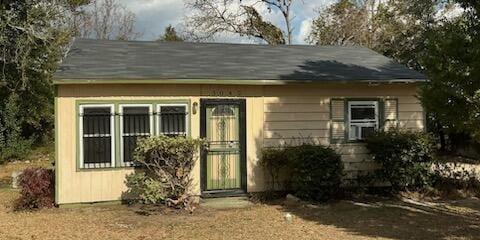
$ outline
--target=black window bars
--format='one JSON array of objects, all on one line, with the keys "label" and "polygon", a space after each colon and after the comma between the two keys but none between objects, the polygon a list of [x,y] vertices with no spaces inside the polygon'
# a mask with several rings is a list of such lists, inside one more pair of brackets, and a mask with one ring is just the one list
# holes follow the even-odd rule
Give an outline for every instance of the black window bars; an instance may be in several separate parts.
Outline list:
[{"label": "black window bars", "polygon": [[[124,106],[121,113],[110,113],[110,107],[85,107],[83,114],[79,114],[82,130],[81,134],[83,163],[80,167],[85,169],[100,168],[127,167],[133,166],[133,155],[136,147],[136,143],[139,138],[152,136],[153,131],[153,119],[157,118],[157,133],[172,137],[183,136],[187,136],[187,115],[186,106],[160,106],[160,112],[151,112],[149,107],[134,107]],[[111,132],[113,122],[115,129],[120,126],[121,150],[121,160],[114,162],[112,156],[115,156],[115,134]],[[119,118],[120,125],[116,126],[116,118]]]}]

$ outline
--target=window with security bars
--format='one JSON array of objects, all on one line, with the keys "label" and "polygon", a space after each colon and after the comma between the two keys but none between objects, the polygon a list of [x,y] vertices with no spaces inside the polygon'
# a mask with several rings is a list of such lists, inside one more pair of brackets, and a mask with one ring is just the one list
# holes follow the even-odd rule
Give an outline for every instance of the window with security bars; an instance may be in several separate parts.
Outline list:
[{"label": "window with security bars", "polygon": [[114,134],[113,126],[114,122],[113,109],[113,105],[97,105],[95,106],[82,106],[80,109],[80,138],[81,142],[80,146],[81,148],[80,155],[81,153],[81,168],[104,168],[113,167],[114,163]]},{"label": "window with security bars", "polygon": [[349,119],[349,140],[362,140],[374,133],[378,128],[379,122],[378,105],[378,101],[353,101],[348,103]]},{"label": "window with security bars", "polygon": [[159,118],[158,125],[159,133],[164,135],[173,137],[178,136],[187,136],[187,123],[186,119],[187,113],[187,105],[160,105],[158,108],[158,114]]},{"label": "window with security bars", "polygon": [[152,114],[151,105],[134,105],[128,106],[121,106],[121,133],[122,155],[122,166],[133,166],[133,157],[134,151],[137,145],[137,141],[139,138],[146,137],[150,136],[152,132]]}]

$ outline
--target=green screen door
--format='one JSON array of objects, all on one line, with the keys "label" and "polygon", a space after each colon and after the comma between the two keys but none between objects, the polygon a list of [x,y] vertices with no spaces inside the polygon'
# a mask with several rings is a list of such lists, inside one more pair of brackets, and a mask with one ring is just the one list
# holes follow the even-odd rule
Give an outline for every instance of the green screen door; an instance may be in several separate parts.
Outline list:
[{"label": "green screen door", "polygon": [[207,140],[207,145],[204,150],[204,191],[216,191],[242,189],[242,143],[241,138],[242,132],[241,125],[241,113],[240,104],[233,102],[226,102],[216,101],[218,102],[205,103],[203,108],[204,126],[203,137]]}]

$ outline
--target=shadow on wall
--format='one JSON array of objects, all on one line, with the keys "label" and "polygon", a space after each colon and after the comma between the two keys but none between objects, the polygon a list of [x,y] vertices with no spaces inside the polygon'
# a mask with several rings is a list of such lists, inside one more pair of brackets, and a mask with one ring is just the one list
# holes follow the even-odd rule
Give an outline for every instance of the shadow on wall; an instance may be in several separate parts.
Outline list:
[{"label": "shadow on wall", "polygon": [[462,203],[456,202],[463,211],[454,210],[448,206],[440,204],[427,204],[408,200],[400,201],[388,201],[382,198],[381,200],[361,201],[344,201],[319,205],[313,205],[313,207],[291,206],[282,206],[282,210],[286,213],[291,213],[296,217],[322,225],[327,225],[342,229],[350,234],[356,235],[360,237],[386,238],[403,240],[412,239],[477,239],[480,235],[480,203],[476,200],[464,200],[474,202],[475,207],[469,206],[468,202]]},{"label": "shadow on wall", "polygon": [[411,79],[413,74],[420,78],[424,78],[420,74],[412,70],[407,69],[399,64],[392,61],[389,64],[374,68],[368,68],[361,66],[351,64],[347,64],[336,61],[325,61],[307,61],[302,65],[298,66],[300,69],[293,72],[293,73],[281,76],[281,79],[312,80],[312,81],[317,80],[368,80],[391,79]]}]

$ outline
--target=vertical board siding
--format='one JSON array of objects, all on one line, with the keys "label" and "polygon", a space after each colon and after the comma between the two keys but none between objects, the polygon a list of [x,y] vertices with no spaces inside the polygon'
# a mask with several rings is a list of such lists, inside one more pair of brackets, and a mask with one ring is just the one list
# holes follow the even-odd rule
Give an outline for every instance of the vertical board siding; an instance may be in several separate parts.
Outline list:
[{"label": "vertical board siding", "polygon": [[[262,148],[278,146],[284,144],[299,144],[303,142],[312,142],[333,147],[340,154],[345,165],[346,179],[355,178],[360,173],[376,167],[372,162],[371,157],[364,145],[357,143],[343,143],[331,142],[330,139],[344,137],[345,122],[341,120],[346,117],[342,106],[343,101],[334,102],[330,100],[352,98],[374,98],[396,99],[395,103],[385,103],[386,119],[393,116],[394,109],[398,108],[398,126],[414,130],[423,130],[425,121],[422,106],[416,97],[417,85],[384,85],[378,86],[338,84],[310,85],[264,86],[183,85],[140,84],[136,85],[62,85],[58,87],[57,107],[58,137],[58,159],[57,164],[58,190],[57,203],[70,203],[120,200],[126,189],[124,182],[126,175],[132,173],[133,169],[126,168],[122,169],[91,170],[85,171],[77,169],[76,126],[78,120],[76,114],[76,101],[83,100],[99,101],[160,100],[184,99],[197,104],[201,98],[246,98],[247,176],[247,191],[253,192],[266,190],[267,181],[263,169],[259,164]],[[189,115],[191,123],[190,135],[195,138],[200,137],[200,109],[197,113]],[[198,160],[192,173],[194,194],[200,194],[200,163]]]}]

